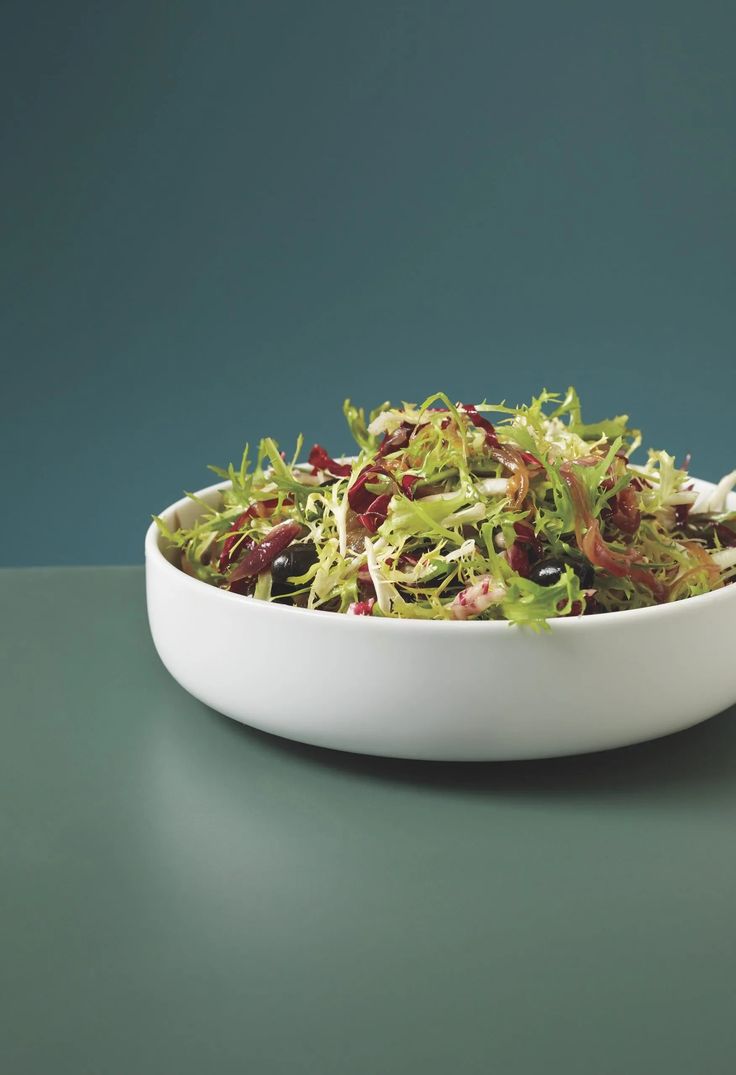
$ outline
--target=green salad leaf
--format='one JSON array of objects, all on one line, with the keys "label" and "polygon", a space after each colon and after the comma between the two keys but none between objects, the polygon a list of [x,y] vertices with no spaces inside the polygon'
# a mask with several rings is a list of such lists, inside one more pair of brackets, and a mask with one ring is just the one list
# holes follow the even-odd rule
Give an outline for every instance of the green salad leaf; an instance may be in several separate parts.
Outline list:
[{"label": "green salad leaf", "polygon": [[301,436],[292,455],[285,455],[271,437],[262,440],[254,460],[247,445],[238,466],[210,467],[226,484],[214,499],[189,494],[202,510],[193,526],[177,529],[157,518],[163,537],[179,554],[182,569],[200,581],[255,599],[353,615],[442,620],[500,620],[539,630],[552,619],[640,608],[702,594],[736,582],[736,513],[728,507],[728,493],[736,484],[736,470],[714,488],[697,487],[669,453],[653,450],[642,465],[630,461],[642,438],[625,416],[584,422],[579,394],[571,387],[563,395],[545,390],[525,405],[457,403],[437,392],[419,404],[383,404],[368,414],[347,399],[343,412],[359,454],[345,459],[334,458],[316,444],[303,462]]}]

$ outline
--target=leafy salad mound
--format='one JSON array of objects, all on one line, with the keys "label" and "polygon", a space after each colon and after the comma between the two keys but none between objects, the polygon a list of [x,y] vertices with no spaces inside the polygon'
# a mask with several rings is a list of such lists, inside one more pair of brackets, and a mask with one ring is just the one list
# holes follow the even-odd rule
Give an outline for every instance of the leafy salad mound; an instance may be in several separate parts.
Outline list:
[{"label": "leafy salad mound", "polygon": [[629,462],[641,439],[624,416],[594,423],[583,423],[578,395],[572,388],[563,396],[544,391],[525,406],[455,404],[440,392],[419,406],[383,404],[367,416],[347,400],[343,410],[360,453],[352,460],[337,460],[316,444],[301,464],[302,437],[289,460],[270,437],[261,442],[253,464],[247,446],[239,468],[210,468],[229,482],[216,508],[202,503],[203,513],[195,526],[172,531],[158,518],[163,535],[180,550],[182,570],[209,584],[257,599],[352,615],[443,620],[506,620],[539,628],[550,618],[597,614],[670,602],[711,591],[736,581],[736,512],[727,510],[727,496],[736,483],[734,470],[714,488],[698,492],[688,478],[687,461],[679,468],[665,451],[652,451],[643,466]]}]

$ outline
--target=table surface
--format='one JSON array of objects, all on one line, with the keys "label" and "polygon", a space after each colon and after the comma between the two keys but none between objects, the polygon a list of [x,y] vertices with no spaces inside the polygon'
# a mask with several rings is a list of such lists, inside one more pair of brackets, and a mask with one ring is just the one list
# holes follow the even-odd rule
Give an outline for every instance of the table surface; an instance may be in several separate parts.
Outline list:
[{"label": "table surface", "polygon": [[[377,760],[295,745],[230,722],[187,695],[160,666],[148,633],[140,568],[0,571],[1,865],[3,1023],[0,1069],[8,1075],[217,1075],[221,1073],[339,1075],[463,1075],[467,1073],[597,1075],[731,1075],[736,1044],[736,976],[733,917],[736,900],[736,709],[667,740],[599,755],[534,763],[448,764]],[[685,676],[686,655],[679,654],[668,671]],[[612,656],[612,690],[626,677]]]}]

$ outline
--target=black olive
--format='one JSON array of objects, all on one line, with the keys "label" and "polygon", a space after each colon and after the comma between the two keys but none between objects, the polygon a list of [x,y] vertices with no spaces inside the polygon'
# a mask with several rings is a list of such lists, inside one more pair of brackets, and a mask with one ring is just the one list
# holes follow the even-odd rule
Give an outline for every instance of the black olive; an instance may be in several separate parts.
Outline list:
[{"label": "black olive", "polygon": [[590,589],[594,587],[595,583],[595,571],[592,565],[587,560],[577,562],[572,565],[573,569],[579,580],[582,589]]},{"label": "black olive", "polygon": [[[538,563],[531,568],[529,576],[530,580],[542,586],[552,586],[559,582],[564,572],[565,563],[555,559],[547,559]],[[592,588],[594,581],[594,569],[588,562],[577,561],[569,563],[577,576],[583,589]]]},{"label": "black olive", "polygon": [[530,580],[542,586],[552,586],[559,582],[565,567],[562,562],[556,560],[548,559],[540,562],[533,566],[529,574]]},{"label": "black olive", "polygon": [[300,587],[296,584],[288,582],[289,577],[304,575],[312,565],[316,563],[318,559],[317,551],[312,543],[297,543],[289,546],[274,559],[271,566],[272,582],[272,595],[277,596],[288,595]]}]

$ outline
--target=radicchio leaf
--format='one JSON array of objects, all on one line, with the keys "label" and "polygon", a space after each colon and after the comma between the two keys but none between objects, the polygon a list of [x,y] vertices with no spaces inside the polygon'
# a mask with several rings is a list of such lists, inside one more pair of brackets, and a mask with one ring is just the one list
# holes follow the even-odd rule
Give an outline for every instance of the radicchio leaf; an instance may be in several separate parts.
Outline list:
[{"label": "radicchio leaf", "polygon": [[362,525],[372,533],[375,533],[387,517],[388,508],[392,494],[385,494],[377,497],[370,503],[366,511],[357,516]]},{"label": "radicchio leaf", "polygon": [[379,464],[368,464],[359,474],[348,490],[348,499],[350,507],[358,514],[365,513],[376,498],[376,494],[365,487],[378,475],[383,475],[391,477],[390,471],[384,466]]},{"label": "radicchio leaf", "polygon": [[463,404],[463,410],[474,426],[482,429],[485,434],[486,444],[490,447],[499,447],[500,443],[495,428],[490,421],[481,415],[474,404]]},{"label": "radicchio leaf", "polygon": [[414,487],[420,479],[418,475],[410,474],[404,474],[401,479],[401,486],[402,490],[408,499],[413,500],[414,498]]},{"label": "radicchio leaf", "polygon": [[237,582],[242,579],[254,577],[269,568],[274,559],[288,546],[301,531],[301,527],[299,523],[288,521],[276,526],[252,549],[248,552],[244,559],[238,563],[229,578],[230,583]]},{"label": "radicchio leaf", "polygon": [[514,572],[518,573],[521,577],[528,578],[530,566],[528,554],[523,546],[519,541],[514,541],[507,551],[507,557],[509,565]]},{"label": "radicchio leaf", "polygon": [[[278,499],[273,498],[255,502],[236,518],[229,530],[218,560],[217,568],[220,573],[224,573],[235,560],[241,557],[243,553],[253,548],[254,544],[253,540],[244,540],[241,532],[249,520],[256,517],[264,518],[271,514],[278,505]],[[282,502],[282,506],[291,506],[294,501],[290,498],[285,498]]]},{"label": "radicchio leaf", "polygon": [[315,471],[320,470],[325,471],[335,477],[348,477],[352,472],[352,467],[348,464],[342,464],[333,459],[322,446],[315,444],[312,448],[308,457],[308,461]]},{"label": "radicchio leaf", "polygon": [[385,436],[378,450],[377,457],[380,458],[390,455],[407,447],[410,439],[415,427],[412,423],[403,422],[394,432]]},{"label": "radicchio leaf", "polygon": [[[233,553],[240,553],[244,551],[242,547],[245,543],[243,536],[240,532],[251,516],[249,508],[237,517],[229,529],[228,536],[225,541],[218,560],[217,567],[219,572],[224,573],[230,565],[232,559],[234,558]],[[234,548],[239,542],[241,543],[236,551]]]}]

